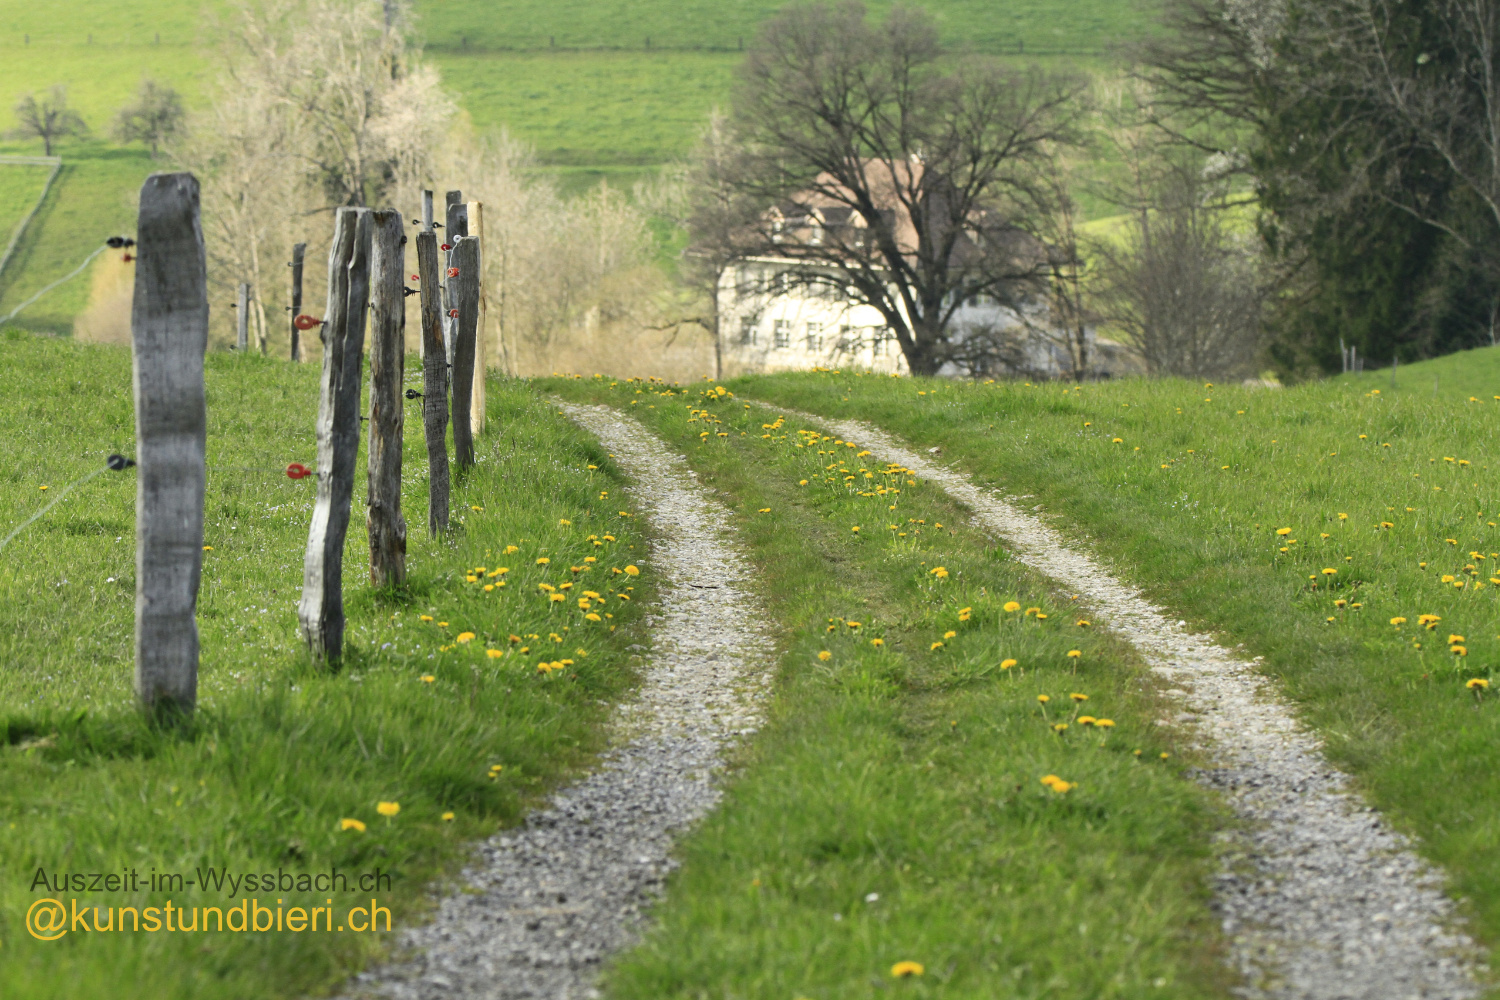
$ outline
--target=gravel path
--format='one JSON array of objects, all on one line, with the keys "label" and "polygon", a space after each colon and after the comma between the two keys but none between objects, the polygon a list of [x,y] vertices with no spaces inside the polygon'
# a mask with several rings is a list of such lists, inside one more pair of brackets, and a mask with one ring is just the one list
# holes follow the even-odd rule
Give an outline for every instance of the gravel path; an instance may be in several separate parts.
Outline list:
[{"label": "gravel path", "polygon": [[621,736],[596,773],[560,793],[521,828],[484,841],[472,866],[463,873],[465,888],[442,899],[433,922],[402,934],[402,943],[417,955],[411,962],[361,974],[350,987],[350,996],[379,996],[409,1000],[501,1000],[597,997],[594,984],[607,958],[636,939],[643,915],[675,863],[669,854],[675,836],[714,807],[721,795],[714,778],[731,744],[760,725],[759,699],[769,682],[772,650],[753,596],[736,586],[749,572],[729,540],[728,511],[707,497],[683,459],[634,421],[604,407],[558,405],[604,444],[635,484],[628,489],[657,536],[649,564],[660,580],[661,603],[650,619],[653,642],[638,699],[623,707],[616,721]]},{"label": "gravel path", "polygon": [[1318,739],[1299,724],[1273,684],[1246,661],[1202,635],[1193,634],[1085,554],[1071,548],[1043,522],[868,425],[772,407],[821,426],[935,482],[973,511],[978,522],[1007,541],[1020,560],[1077,592],[1112,629],[1136,646],[1156,673],[1169,681],[1183,711],[1167,723],[1188,725],[1216,766],[1197,775],[1203,783],[1222,792],[1246,824],[1245,832],[1230,835],[1225,867],[1214,887],[1234,965],[1244,977],[1243,996],[1281,1000],[1404,1000],[1477,997],[1483,992],[1474,979],[1484,972],[1478,947],[1458,928],[1440,873],[1414,854],[1407,840],[1357,797],[1348,778],[1323,758]]}]

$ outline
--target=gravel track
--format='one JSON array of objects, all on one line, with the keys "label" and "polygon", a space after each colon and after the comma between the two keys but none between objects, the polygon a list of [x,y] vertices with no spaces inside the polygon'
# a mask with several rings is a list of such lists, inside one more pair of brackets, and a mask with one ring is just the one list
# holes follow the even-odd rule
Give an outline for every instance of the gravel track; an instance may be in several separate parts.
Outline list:
[{"label": "gravel track", "polygon": [[1154,672],[1169,682],[1182,711],[1162,724],[1186,726],[1215,765],[1196,774],[1201,782],[1219,791],[1246,822],[1244,830],[1226,834],[1225,865],[1213,888],[1234,965],[1243,978],[1241,996],[1282,1000],[1460,1000],[1485,992],[1475,981],[1486,973],[1479,948],[1459,927],[1440,872],[1414,854],[1408,841],[1354,793],[1350,780],[1323,757],[1318,739],[1300,724],[1273,684],[1248,661],[1185,627],[1064,540],[1038,518],[975,486],[966,476],[934,462],[866,423],[832,420],[763,403],[781,413],[819,425],[931,480],[973,511],[979,524],[1007,541],[1019,560],[1077,592],[1109,627],[1138,648]]},{"label": "gravel track", "polygon": [[770,680],[772,647],[754,596],[736,585],[750,573],[729,539],[728,511],[708,497],[684,461],[635,421],[607,408],[557,404],[602,442],[633,482],[628,491],[658,539],[648,564],[660,581],[661,603],[649,618],[653,640],[638,698],[619,710],[616,746],[594,774],[559,793],[520,828],[483,841],[474,862],[462,874],[463,889],[443,897],[432,922],[402,934],[401,943],[415,958],[359,975],[348,994],[415,1000],[509,1000],[595,997],[594,984],[608,957],[636,940],[646,910],[675,864],[670,854],[675,837],[715,806],[721,795],[714,779],[731,744],[760,725],[759,701]]}]

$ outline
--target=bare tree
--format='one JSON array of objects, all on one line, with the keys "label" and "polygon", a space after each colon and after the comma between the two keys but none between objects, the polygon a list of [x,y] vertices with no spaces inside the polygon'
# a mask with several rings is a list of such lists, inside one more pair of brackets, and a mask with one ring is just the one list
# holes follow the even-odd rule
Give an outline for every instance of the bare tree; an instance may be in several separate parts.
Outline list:
[{"label": "bare tree", "polygon": [[1234,232],[1229,223],[1224,174],[1202,168],[1201,158],[1134,147],[1123,150],[1135,188],[1124,233],[1115,239],[1095,239],[1089,251],[1098,262],[1095,303],[1104,318],[1122,331],[1152,373],[1190,377],[1218,377],[1247,374],[1261,347],[1261,315],[1268,285],[1259,263],[1259,238],[1251,231]]},{"label": "bare tree", "polygon": [[159,149],[179,136],[185,123],[186,113],[179,94],[173,87],[159,84],[152,79],[143,79],[132,101],[118,111],[112,127],[113,136],[122,143],[140,141],[148,144],[153,160],[157,157]]},{"label": "bare tree", "polygon": [[967,296],[986,293],[1005,301],[1030,299],[1049,270],[1027,216],[1048,198],[1044,181],[1053,151],[1076,140],[1084,86],[1078,78],[1010,68],[994,60],[945,54],[930,16],[898,5],[881,26],[870,24],[858,2],[791,7],[765,25],[744,66],[733,119],[745,152],[725,182],[734,193],[765,209],[746,253],[824,265],[825,270],[789,270],[787,280],[832,284],[852,300],[876,308],[894,332],[912,372],[933,373],[944,363],[950,346],[950,321]]},{"label": "bare tree", "polygon": [[221,292],[243,280],[257,288],[255,320],[264,325],[264,294],[283,295],[285,262],[293,242],[307,242],[314,256],[328,233],[326,214],[339,206],[375,203],[414,205],[420,187],[429,186],[454,110],[435,73],[417,59],[402,4],[367,0],[254,0],[233,8],[221,28],[220,73],[209,89],[210,105],[194,117],[191,135],[174,149],[178,158],[204,181],[204,226],[212,283]]},{"label": "bare tree", "polygon": [[39,138],[43,141],[45,155],[52,156],[54,144],[61,138],[86,136],[90,131],[81,116],[67,106],[67,87],[57,84],[38,97],[35,93],[27,93],[20,98],[14,110],[18,125],[9,133],[12,138]]}]

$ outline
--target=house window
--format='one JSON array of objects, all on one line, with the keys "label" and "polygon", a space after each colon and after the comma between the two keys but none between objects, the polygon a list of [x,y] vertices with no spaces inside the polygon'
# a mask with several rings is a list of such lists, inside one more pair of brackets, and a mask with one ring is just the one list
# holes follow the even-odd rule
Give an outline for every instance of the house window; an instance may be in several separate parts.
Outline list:
[{"label": "house window", "polygon": [[813,353],[821,353],[822,347],[822,324],[817,322],[809,322],[807,325],[806,340],[806,351]]},{"label": "house window", "polygon": [[756,342],[756,323],[753,317],[741,317],[740,344],[747,346],[755,346]]},{"label": "house window", "polygon": [[887,349],[887,345],[892,336],[892,334],[889,328],[880,328],[875,331],[873,338],[873,354],[876,356],[885,356]]},{"label": "house window", "polygon": [[812,245],[821,245],[823,241],[823,228],[820,222],[814,221],[810,227],[809,242]]},{"label": "house window", "polygon": [[791,334],[791,325],[790,321],[784,320],[776,320],[774,323],[774,346],[777,348],[787,348],[790,346]]},{"label": "house window", "polygon": [[851,325],[841,325],[838,345],[838,351],[845,353],[851,353],[857,349],[858,343],[856,336]]}]

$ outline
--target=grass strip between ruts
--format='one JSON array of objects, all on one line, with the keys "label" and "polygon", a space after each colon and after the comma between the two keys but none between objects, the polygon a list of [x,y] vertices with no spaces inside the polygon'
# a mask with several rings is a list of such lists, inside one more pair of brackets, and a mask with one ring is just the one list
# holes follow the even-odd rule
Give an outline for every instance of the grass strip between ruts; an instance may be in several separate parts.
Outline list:
[{"label": "grass strip between ruts", "polygon": [[[681,846],[682,863],[646,941],[617,961],[606,981],[615,998],[738,996],[864,998],[896,985],[915,997],[1223,996],[1225,982],[1207,904],[1210,829],[1222,819],[1203,792],[1178,774],[1149,675],[1128,647],[1082,623],[1069,600],[975,531],[940,490],[880,464],[852,442],[835,441],[699,385],[683,389],[633,381],[556,379],[545,384],[569,397],[618,405],[683,452],[698,475],[730,505],[757,576],[752,582],[784,636],[780,676],[767,725],[742,752],[723,803]],[[899,962],[920,962],[925,972],[896,982],[891,969]]]},{"label": "grass strip between ruts", "polygon": [[1500,663],[1500,474],[1491,454],[1500,397],[1388,396],[1379,381],[1319,383],[1276,392],[1167,379],[1097,383],[969,383],[823,372],[743,379],[733,385],[759,398],[832,416],[865,419],[919,447],[943,446],[945,458],[1009,495],[1026,494],[1099,553],[1128,567],[1124,574],[1170,611],[1264,658],[1263,670],[1281,681],[1336,762],[1355,776],[1374,804],[1420,840],[1420,851],[1445,867],[1481,941],[1493,947],[1500,933],[1500,768],[1495,767],[1500,721],[1490,684]]}]

